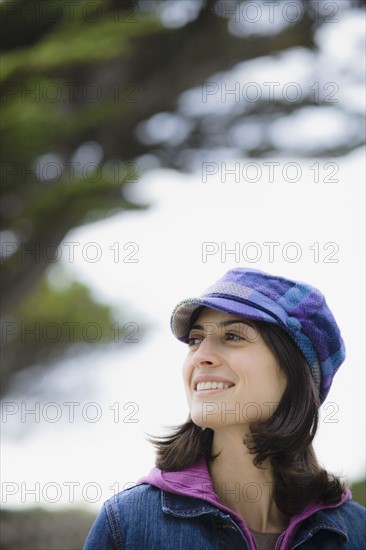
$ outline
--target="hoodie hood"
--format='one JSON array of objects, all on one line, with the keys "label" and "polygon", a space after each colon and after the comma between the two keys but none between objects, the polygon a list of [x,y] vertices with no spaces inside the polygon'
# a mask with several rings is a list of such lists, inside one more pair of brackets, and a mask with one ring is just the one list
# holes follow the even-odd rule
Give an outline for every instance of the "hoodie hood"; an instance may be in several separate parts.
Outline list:
[{"label": "hoodie hood", "polygon": [[[206,501],[223,512],[230,515],[242,531],[248,541],[250,550],[256,550],[256,546],[253,534],[246,524],[242,517],[232,510],[221,503],[214,489],[207,465],[206,460],[202,460],[190,467],[174,472],[163,471],[156,467],[152,469],[148,475],[143,477],[138,480],[138,484],[146,483],[159,488],[164,491],[183,496],[196,498]],[[302,512],[292,517],[286,530],[280,535],[281,543],[279,548],[284,549],[288,548],[296,533],[298,528],[303,521],[320,510],[335,508],[341,505],[352,498],[351,491],[347,489],[339,502],[333,505],[313,504],[308,505]]]}]

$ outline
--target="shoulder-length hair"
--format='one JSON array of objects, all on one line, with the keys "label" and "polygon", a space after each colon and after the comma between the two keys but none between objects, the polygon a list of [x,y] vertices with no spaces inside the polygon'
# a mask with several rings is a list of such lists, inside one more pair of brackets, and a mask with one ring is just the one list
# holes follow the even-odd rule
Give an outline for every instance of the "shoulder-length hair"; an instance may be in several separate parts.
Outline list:
[{"label": "shoulder-length hair", "polygon": [[[334,504],[339,501],[346,487],[339,478],[323,469],[318,463],[312,446],[312,442],[318,427],[318,411],[320,404],[317,390],[304,357],[291,338],[281,327],[269,323],[248,321],[258,331],[275,356],[287,379],[287,386],[277,408],[267,420],[250,424],[250,435],[242,441],[254,456],[254,464],[259,468],[265,460],[271,465],[274,484],[274,500],[280,511],[289,516],[293,516],[311,503]],[[149,437],[157,449],[156,466],[165,471],[176,471],[191,466],[204,457],[208,462],[216,459],[212,454],[213,430],[208,428],[203,430],[192,422],[190,415],[185,423],[172,429],[172,433],[161,437]]]}]

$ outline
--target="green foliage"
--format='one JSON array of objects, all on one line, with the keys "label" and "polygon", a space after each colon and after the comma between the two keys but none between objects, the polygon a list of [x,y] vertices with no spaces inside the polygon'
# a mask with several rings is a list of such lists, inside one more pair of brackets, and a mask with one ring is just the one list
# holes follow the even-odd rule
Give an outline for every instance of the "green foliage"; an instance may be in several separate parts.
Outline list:
[{"label": "green foliage", "polygon": [[[74,322],[79,324],[75,332],[75,342],[82,342],[81,327],[90,322],[98,323],[101,329],[103,335],[103,339],[109,340],[107,327],[113,322],[112,313],[112,307],[105,305],[96,303],[91,297],[90,291],[86,286],[79,282],[73,281],[68,288],[64,289],[55,287],[50,284],[46,277],[44,277],[27,299],[23,302],[15,313],[17,320],[25,323],[30,326],[37,322],[43,325],[50,323],[55,323],[59,325],[65,322]],[[63,342],[67,343],[68,339],[66,338]]]},{"label": "green foliage", "polygon": [[[46,246],[50,243],[59,245],[69,230],[77,226],[126,210],[142,208],[124,198],[123,186],[139,175],[129,168],[128,162],[112,176],[110,168],[99,157],[94,162],[90,159],[88,171],[83,171],[83,163],[73,162],[73,155],[80,145],[89,139],[84,136],[100,127],[128,114],[130,104],[120,101],[120,90],[124,84],[124,76],[114,69],[110,78],[104,75],[106,61],[120,63],[130,58],[140,38],[162,30],[161,22],[149,15],[140,16],[132,21],[115,11],[110,0],[99,0],[93,3],[89,20],[83,9],[91,3],[79,2],[58,1],[62,16],[52,25],[42,13],[42,2],[32,2],[38,16],[25,20],[27,2],[13,0],[18,9],[13,17],[6,13],[10,1],[0,6],[12,30],[21,39],[25,32],[32,38],[18,47],[9,47],[2,56],[2,111],[0,119],[0,132],[4,137],[2,145],[2,187],[3,203],[1,227],[28,249]],[[47,266],[47,259],[37,265],[29,259],[24,261],[20,250],[7,257],[3,263],[2,295],[3,310],[13,315],[16,307],[30,291]],[[54,177],[43,171],[40,157],[48,155],[56,170]],[[7,31],[4,43],[12,41]],[[100,16],[93,21],[93,11]],[[119,157],[114,162],[122,162]]]},{"label": "green foliage", "polygon": [[[65,140],[80,141],[77,137],[88,129],[95,127],[102,122],[122,114],[124,106],[116,98],[116,94],[110,89],[108,94],[104,88],[102,96],[80,97],[81,83],[77,72],[81,66],[85,67],[102,63],[112,59],[121,60],[132,55],[134,48],[134,41],[142,36],[162,30],[162,24],[150,16],[140,17],[132,22],[116,16],[114,11],[108,11],[108,1],[98,0],[103,9],[102,16],[96,21],[88,22],[82,15],[83,2],[74,6],[71,17],[67,7],[71,3],[58,1],[63,8],[63,18],[56,26],[29,47],[17,48],[3,54],[1,76],[3,91],[3,104],[0,125],[2,135],[7,136],[3,151],[3,159],[7,161],[20,161],[30,164],[37,156],[57,149]],[[99,87],[103,88],[103,81],[97,76],[91,84],[98,86],[93,91],[97,94]],[[19,182],[19,174],[13,178],[8,177],[4,184]],[[19,17],[19,33],[22,27],[21,21]]]},{"label": "green foliage", "polygon": [[132,40],[140,35],[161,29],[161,25],[152,19],[148,18],[142,22],[132,25],[117,21],[111,16],[107,16],[97,24],[77,21],[71,23],[67,21],[58,28],[55,32],[36,44],[33,48],[9,53],[4,57],[4,77],[7,78],[19,69],[34,74],[45,70],[49,71],[65,65],[70,65],[76,63],[91,63],[116,58],[130,54],[133,47]]},{"label": "green foliage", "polygon": [[353,500],[354,500],[363,506],[366,507],[366,479],[364,479],[357,482],[355,482],[351,485],[351,489]]},{"label": "green foliage", "polygon": [[96,516],[81,509],[67,510],[61,510],[53,512],[40,508],[32,508],[27,510],[12,510],[2,509],[0,513],[1,546],[2,550],[27,550],[36,548],[40,550],[81,550],[83,546],[88,533]]},{"label": "green foliage", "polygon": [[33,75],[74,64],[89,63],[131,55],[134,49],[133,40],[141,36],[164,29],[162,25],[155,17],[147,16],[129,20],[128,17],[120,17],[116,11],[108,11],[108,1],[100,0],[92,5],[96,8],[99,3],[100,12],[96,11],[97,20],[93,21],[92,16],[88,22],[82,13],[83,3],[79,3],[71,12],[68,8],[71,3],[58,0],[62,8],[63,18],[53,30],[30,48],[19,48],[4,55],[2,59],[2,81],[21,74]]},{"label": "green foliage", "polygon": [[[106,10],[97,22],[87,22],[81,15],[82,3],[76,7],[71,18],[66,8],[67,2],[58,2],[64,5],[63,18],[56,27],[29,47],[12,50],[2,55],[2,67],[1,74],[3,90],[3,104],[0,130],[7,139],[4,144],[3,159],[9,161],[20,160],[24,163],[30,163],[39,155],[56,149],[67,139],[74,141],[77,136],[105,120],[121,114],[124,106],[116,98],[116,94],[109,90],[108,95],[104,89],[101,97],[80,97],[80,78],[73,68],[98,64],[113,59],[123,59],[131,56],[134,48],[134,41],[142,36],[162,30],[162,24],[152,17],[140,17],[134,22],[127,21]],[[91,84],[95,84],[96,95],[103,83],[98,76]],[[99,0],[100,5],[108,7],[108,2]],[[14,184],[19,177],[6,180]]]},{"label": "green foliage", "polygon": [[87,287],[79,282],[66,280],[63,272],[59,272],[51,278],[59,278],[59,286],[50,283],[49,279],[45,276],[39,282],[32,293],[14,310],[11,320],[5,321],[3,328],[3,361],[2,392],[7,391],[13,373],[23,370],[34,364],[46,367],[52,362],[59,361],[69,350],[73,349],[73,354],[86,352],[93,349],[98,345],[121,345],[131,332],[131,328],[124,329],[124,322],[117,323],[113,309],[109,306],[95,301]]}]

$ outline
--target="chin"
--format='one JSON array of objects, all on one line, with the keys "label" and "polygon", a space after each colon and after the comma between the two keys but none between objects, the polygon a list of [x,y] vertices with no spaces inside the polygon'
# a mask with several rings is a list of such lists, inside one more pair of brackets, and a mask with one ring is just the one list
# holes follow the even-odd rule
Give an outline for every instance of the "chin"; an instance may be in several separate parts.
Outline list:
[{"label": "chin", "polygon": [[196,415],[194,411],[191,412],[191,418],[194,424],[202,428],[209,428],[213,430],[221,429],[230,424],[223,420],[220,413],[212,414],[202,414],[201,409]]}]

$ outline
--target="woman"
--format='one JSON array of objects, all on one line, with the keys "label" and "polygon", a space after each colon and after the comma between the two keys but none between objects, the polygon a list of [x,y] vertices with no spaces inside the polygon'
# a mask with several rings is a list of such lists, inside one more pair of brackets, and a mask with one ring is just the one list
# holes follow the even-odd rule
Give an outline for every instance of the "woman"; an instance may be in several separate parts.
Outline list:
[{"label": "woman", "polygon": [[251,269],[238,268],[229,271],[200,297],[183,301],[176,306],[171,319],[173,335],[188,345],[188,353],[183,368],[183,377],[190,411],[189,420],[167,437],[151,439],[157,448],[156,467],[134,487],[120,493],[106,502],[88,536],[84,549],[187,550],[233,549],[265,550],[282,549],[361,550],[366,548],[365,524],[366,509],[351,500],[350,492],[339,479],[319,467],[311,445],[317,428],[318,409],[329,391],[334,374],[345,358],[344,346],[337,324],[321,293],[309,285]]}]

